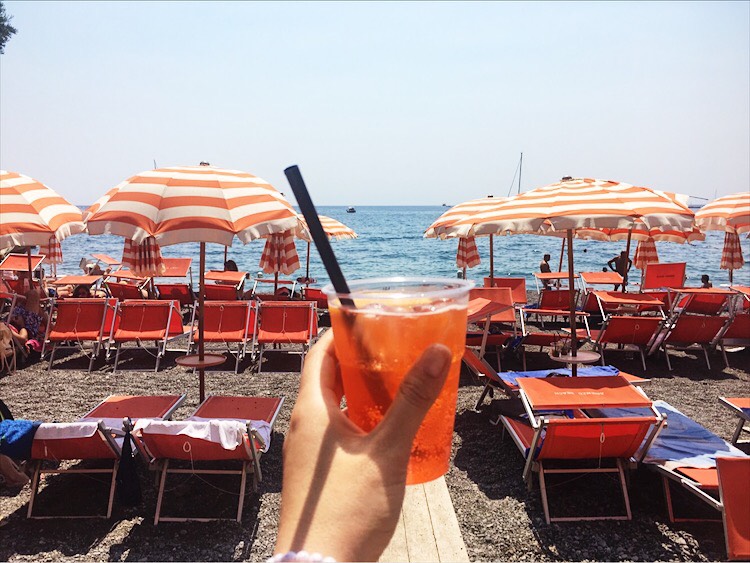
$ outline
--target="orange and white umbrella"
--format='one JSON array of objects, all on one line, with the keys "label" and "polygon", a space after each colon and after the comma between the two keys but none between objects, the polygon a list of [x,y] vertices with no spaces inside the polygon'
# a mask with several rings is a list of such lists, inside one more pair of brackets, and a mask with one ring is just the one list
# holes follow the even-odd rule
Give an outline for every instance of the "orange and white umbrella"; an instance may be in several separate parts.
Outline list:
[{"label": "orange and white umbrella", "polygon": [[[474,236],[471,243],[463,242],[468,236],[461,235],[455,225],[460,221],[469,221],[474,217],[508,199],[503,197],[486,196],[488,197],[466,201],[451,208],[445,212],[429,226],[425,232],[424,237],[445,239],[450,238],[459,238],[459,244],[456,259],[457,266],[460,268],[473,267],[482,262],[476,247]],[[460,264],[468,264],[463,257],[469,254],[463,254],[467,248],[473,243],[476,259],[471,259],[472,264],[464,266]],[[490,277],[494,277],[494,257],[493,238],[494,234],[490,234]]]},{"label": "orange and white umbrella", "polygon": [[90,234],[115,234],[132,240],[138,245],[151,236],[159,246],[190,242],[200,242],[200,281],[198,323],[198,341],[200,400],[204,399],[204,323],[203,314],[205,259],[205,243],[214,243],[230,246],[235,235],[245,244],[251,240],[286,231],[301,232],[302,228],[297,214],[283,195],[267,182],[246,172],[217,168],[202,164],[201,166],[163,168],[144,172],[130,178],[109,191],[85,212],[86,225]]},{"label": "orange and white umbrella", "polygon": [[267,238],[261,257],[259,265],[263,272],[276,274],[281,273],[288,275],[300,268],[300,264],[293,235],[291,231],[285,231],[287,232],[274,234]]},{"label": "orange and white umbrella", "polygon": [[153,237],[148,237],[140,244],[134,243],[132,239],[126,239],[121,263],[123,267],[128,267],[135,275],[143,277],[151,277],[160,276],[164,274],[166,270],[166,265],[163,259],[160,248]]},{"label": "orange and white umbrella", "polygon": [[[342,240],[353,239],[358,237],[355,231],[339,221],[324,215],[319,215],[318,217],[325,233],[329,239]],[[306,268],[305,281],[309,282],[309,271],[311,240],[307,233],[309,233],[309,228],[303,216],[299,215],[300,219],[304,227],[306,232],[301,238],[307,241]]]},{"label": "orange and white umbrella", "polygon": [[741,192],[721,197],[707,204],[696,212],[696,225],[703,230],[725,231],[724,247],[722,252],[721,269],[728,269],[730,285],[733,281],[733,271],[745,265],[738,234],[750,233],[750,192]]},{"label": "orange and white umbrella", "polygon": [[742,234],[750,231],[750,192],[742,192],[721,197],[707,204],[695,213],[696,226],[702,230],[715,230]]},{"label": "orange and white umbrella", "polygon": [[659,259],[655,242],[653,238],[645,239],[638,242],[633,260],[633,264],[637,269],[641,270],[645,269],[646,264],[655,262],[659,262]]},{"label": "orange and white umbrella", "polygon": [[459,238],[457,255],[456,260],[456,264],[458,268],[472,268],[480,263],[480,258],[474,237]]},{"label": "orange and white umbrella", "polygon": [[9,248],[15,246],[34,246],[47,244],[53,235],[59,242],[71,235],[81,233],[85,230],[80,210],[44,184],[27,176],[14,172],[0,170],[0,248]]},{"label": "orange and white umbrella", "polygon": [[726,232],[725,237],[720,266],[721,269],[725,269],[730,271],[730,283],[732,282],[731,277],[731,271],[742,268],[745,262],[742,252],[739,235],[735,232]]},{"label": "orange and white umbrella", "polygon": [[[511,233],[547,234],[551,231],[567,231],[569,286],[574,288],[574,272],[572,243],[574,230],[582,228],[619,228],[632,229],[638,221],[647,228],[666,228],[690,231],[694,225],[694,215],[685,204],[680,202],[678,196],[629,184],[605,180],[566,177],[560,182],[523,193],[493,207],[468,220],[459,221],[453,226],[459,236]],[[571,334],[576,335],[575,304],[571,298],[570,322]],[[577,340],[571,338],[572,354],[576,356]]]},{"label": "orange and white umbrella", "polygon": [[46,244],[40,245],[40,250],[39,252],[45,256],[43,262],[48,264],[55,265],[63,263],[63,257],[60,243],[55,236],[51,236]]}]

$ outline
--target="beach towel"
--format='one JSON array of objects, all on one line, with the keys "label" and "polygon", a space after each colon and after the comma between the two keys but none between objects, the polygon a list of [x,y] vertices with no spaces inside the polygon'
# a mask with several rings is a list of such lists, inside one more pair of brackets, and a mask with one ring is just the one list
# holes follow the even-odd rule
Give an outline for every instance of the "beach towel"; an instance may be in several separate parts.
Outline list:
[{"label": "beach towel", "polygon": [[30,458],[32,442],[41,422],[37,421],[7,419],[0,421],[0,453],[14,459],[24,460]]}]

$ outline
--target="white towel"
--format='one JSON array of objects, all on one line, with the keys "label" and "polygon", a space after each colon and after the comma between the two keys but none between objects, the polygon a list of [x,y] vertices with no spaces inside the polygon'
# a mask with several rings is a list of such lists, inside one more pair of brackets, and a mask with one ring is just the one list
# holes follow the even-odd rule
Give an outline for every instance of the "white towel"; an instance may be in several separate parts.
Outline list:
[{"label": "white towel", "polygon": [[272,429],[270,424],[263,420],[245,420],[230,418],[207,418],[195,416],[192,416],[185,420],[192,421],[209,421],[213,420],[224,421],[237,421],[241,422],[245,425],[249,423],[251,430],[255,430],[262,441],[261,450],[264,454],[267,452],[270,446]]},{"label": "white towel", "polygon": [[96,433],[98,426],[98,422],[92,422],[86,421],[84,422],[60,423],[42,423],[37,430],[35,434],[35,439],[46,440],[66,439],[77,438],[87,438],[92,436]]},{"label": "white towel", "polygon": [[141,419],[135,425],[135,432],[140,431],[144,436],[149,434],[182,435],[219,444],[225,449],[231,451],[242,445],[246,431],[246,425],[237,420],[179,421],[170,421],[148,420]]}]

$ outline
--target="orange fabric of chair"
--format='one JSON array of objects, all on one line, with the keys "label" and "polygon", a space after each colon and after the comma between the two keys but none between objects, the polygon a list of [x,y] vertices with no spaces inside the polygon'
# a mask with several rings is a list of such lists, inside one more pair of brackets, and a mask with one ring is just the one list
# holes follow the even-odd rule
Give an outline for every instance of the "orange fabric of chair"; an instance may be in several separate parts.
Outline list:
[{"label": "orange fabric of chair", "polygon": [[[2,262],[0,262],[0,270],[7,271],[12,271],[29,272],[29,256],[26,254],[8,254]],[[30,258],[32,271],[36,270],[44,260],[44,256],[31,254]]]},{"label": "orange fabric of chair", "polygon": [[713,340],[727,321],[726,317],[699,315],[681,315],[677,320],[675,326],[668,335],[665,341],[667,343],[692,344],[708,344]]},{"label": "orange fabric of chair", "polygon": [[257,339],[258,343],[273,343],[282,342],[307,344],[317,333],[317,324],[311,302],[276,302],[266,301],[260,303],[259,318],[259,325]]},{"label": "orange fabric of chair", "polygon": [[662,319],[658,317],[636,316],[613,316],[609,318],[604,329],[598,332],[597,337],[597,342],[619,344],[647,345],[654,333],[661,325]]},{"label": "orange fabric of chair", "polygon": [[176,283],[172,284],[154,284],[158,292],[158,299],[163,300],[177,300],[181,306],[185,306],[192,305],[195,300],[195,296],[190,286],[186,283]]},{"label": "orange fabric of chair", "polygon": [[505,421],[509,424],[521,443],[526,449],[530,448],[533,440],[534,430],[529,423],[519,420],[507,417]]},{"label": "orange fabric of chair", "polygon": [[727,301],[734,293],[727,290],[720,290],[697,288],[690,288],[690,290],[683,289],[678,292],[687,295],[680,301],[679,306],[683,308],[685,312],[707,315],[716,315],[724,308]]},{"label": "orange fabric of chair", "polygon": [[182,318],[179,310],[172,301],[157,301],[139,300],[120,303],[119,308],[119,325],[114,335],[114,342],[124,342],[140,340],[161,340],[168,336],[176,336],[183,332]]},{"label": "orange fabric of chair", "polygon": [[[502,346],[513,336],[512,333],[502,333],[498,334],[491,334],[487,335],[486,344],[494,346]],[[466,341],[466,345],[471,346],[481,346],[484,335],[483,333],[473,333],[467,334]]]},{"label": "orange fabric of chair", "polygon": [[704,468],[682,467],[678,467],[674,469],[674,471],[681,474],[695,482],[700,489],[709,490],[718,490],[719,486],[717,468]]},{"label": "orange fabric of chair", "polygon": [[107,287],[111,295],[119,300],[134,299],[138,300],[143,299],[143,296],[140,289],[135,285],[127,283],[108,283]]},{"label": "orange fabric of chair", "polygon": [[728,556],[730,560],[750,560],[750,489],[748,485],[750,481],[750,458],[728,458],[718,457],[717,464],[723,509],[723,516]]},{"label": "orange fabric of chair", "polygon": [[735,407],[739,409],[750,409],[750,397],[730,397],[724,399]]},{"label": "orange fabric of chair", "polygon": [[722,339],[727,339],[750,340],[750,314],[744,313],[742,314],[736,314],[723,336]]},{"label": "orange fabric of chair", "polygon": [[686,266],[686,263],[648,263],[644,271],[644,280],[640,289],[675,288],[680,288],[684,286]]},{"label": "orange fabric of chair", "polygon": [[548,422],[541,449],[537,459],[590,459],[613,458],[629,458],[637,451],[651,427],[656,421],[656,417],[635,417],[631,418],[589,419],[582,418],[568,419],[553,419]]},{"label": "orange fabric of chair", "polygon": [[[539,303],[539,309],[559,310],[570,309],[571,292],[576,298],[577,290],[573,289],[543,289],[540,294]],[[533,313],[533,310],[528,311]]]},{"label": "orange fabric of chair", "polygon": [[650,306],[657,307],[662,306],[666,303],[653,294],[631,294],[618,292],[600,291],[593,292],[605,305],[618,306]]},{"label": "orange fabric of chair", "polygon": [[208,280],[226,282],[231,282],[238,285],[246,278],[246,272],[230,271],[207,271],[204,277]]},{"label": "orange fabric of chair", "polygon": [[[505,277],[493,277],[495,278],[484,277],[484,287],[506,287],[511,289],[514,303],[519,304],[527,304],[527,299],[526,282],[525,278]],[[492,286],[489,285],[492,280]]]},{"label": "orange fabric of chair", "polygon": [[204,287],[204,295],[206,300],[217,300],[221,301],[232,300],[239,300],[239,293],[236,287],[232,285],[212,284],[206,284]]},{"label": "orange fabric of chair", "polygon": [[470,299],[480,298],[489,300],[494,304],[500,305],[506,308],[495,313],[490,317],[492,322],[501,322],[514,323],[516,320],[513,297],[511,289],[506,287],[493,287],[491,288],[484,287],[480,288],[474,288],[470,290]]},{"label": "orange fabric of chair", "polygon": [[160,277],[186,277],[190,269],[192,262],[192,258],[162,258],[165,270]]},{"label": "orange fabric of chair", "polygon": [[90,437],[55,439],[34,439],[32,445],[31,458],[38,460],[42,459],[49,460],[105,459],[119,459],[117,455],[103,438],[100,433],[96,432]]},{"label": "orange fabric of chair", "polygon": [[534,409],[549,410],[579,408],[649,407],[652,403],[625,379],[619,376],[590,376],[588,377],[553,378],[536,379],[532,378],[522,378],[518,380],[519,386],[526,394]]},{"label": "orange fabric of chair", "polygon": [[[204,340],[210,342],[242,342],[252,331],[254,326],[255,312],[250,303],[245,301],[230,301],[226,302],[205,302],[203,311],[204,321]],[[193,338],[197,340],[198,336],[198,330],[194,330]]]},{"label": "orange fabric of chair", "polygon": [[143,433],[139,437],[146,447],[149,453],[156,459],[203,460],[217,461],[224,460],[252,460],[250,450],[250,440],[246,434],[243,438],[243,445],[232,450],[225,449],[221,444],[184,435],[155,434]]},{"label": "orange fabric of chair", "polygon": [[241,420],[263,420],[271,424],[283,399],[276,397],[240,397],[210,396],[203,402],[192,416],[207,418],[227,418]]},{"label": "orange fabric of chair", "polygon": [[[85,299],[67,299],[58,301],[56,305],[57,313],[55,323],[51,328],[48,337],[51,342],[59,342],[69,340],[95,340],[99,338],[103,320],[104,320],[104,335],[108,334],[116,299]],[[103,318],[106,312],[107,318]]]},{"label": "orange fabric of chair", "polygon": [[623,277],[617,272],[609,271],[611,272],[581,272],[580,275],[584,282],[588,284],[623,284]]},{"label": "orange fabric of chair", "polygon": [[110,396],[83,417],[89,419],[104,418],[121,418],[128,417],[132,419],[145,418],[163,418],[182,397],[178,395],[165,395],[161,396]]},{"label": "orange fabric of chair", "polygon": [[315,301],[317,309],[328,309],[328,300],[325,294],[319,288],[302,287],[302,293],[304,300],[309,301]]}]

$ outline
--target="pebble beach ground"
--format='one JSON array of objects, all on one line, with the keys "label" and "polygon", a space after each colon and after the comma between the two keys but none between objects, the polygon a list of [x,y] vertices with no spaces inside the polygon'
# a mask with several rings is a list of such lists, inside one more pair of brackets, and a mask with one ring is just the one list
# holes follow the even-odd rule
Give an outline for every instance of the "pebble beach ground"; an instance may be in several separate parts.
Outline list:
[{"label": "pebble beach ground", "polygon": [[[452,461],[446,480],[471,561],[509,560],[596,561],[697,561],[726,559],[721,522],[669,523],[660,481],[648,470],[636,470],[629,475],[633,520],[545,524],[538,485],[529,492],[522,480],[523,458],[509,438],[502,439],[500,428],[491,424],[505,400],[499,393],[478,412],[473,409],[483,387],[463,372],[459,392]],[[299,385],[298,356],[270,352],[263,374],[256,374],[248,362],[241,373],[208,373],[205,386],[209,394],[283,396],[285,403],[276,424],[270,451],[262,458],[263,478],[259,493],[247,495],[242,521],[167,523],[152,525],[157,491],[153,475],[143,463],[138,469],[144,498],[139,506],[125,508],[116,503],[111,519],[26,520],[26,508],[30,495],[28,485],[18,494],[0,496],[0,559],[11,561],[205,561],[238,560],[262,561],[273,554],[280,503],[282,446]],[[177,353],[169,353],[158,374],[148,370],[148,356],[126,357],[124,367],[144,370],[113,373],[100,362],[90,376],[86,371],[87,359],[77,353],[63,358],[48,373],[45,362],[32,365],[0,379],[0,395],[17,418],[63,422],[76,420],[109,394],[188,394],[174,418],[188,417],[198,404],[197,377],[174,364]],[[663,358],[650,358],[644,373],[639,359],[618,351],[608,355],[608,362],[627,372],[652,379],[644,389],[652,399],[664,399],[723,438],[729,440],[736,422],[718,402],[717,397],[750,395],[750,353],[747,349],[730,354],[731,368],[724,368],[720,354],[711,355],[712,370],[706,368],[701,352],[675,353],[671,372]],[[237,502],[237,478],[218,478],[205,482],[195,477],[177,476],[167,486],[169,497],[164,509],[176,514],[196,513],[232,517]],[[49,477],[39,496],[39,512],[101,510],[106,505],[107,483],[87,477]],[[555,510],[623,509],[611,479],[596,477],[552,483],[550,501]],[[554,368],[546,353],[530,352],[528,369]],[[687,498],[677,498],[683,510],[705,512],[702,505]],[[520,360],[511,356],[503,361],[503,369],[521,369]]]}]

